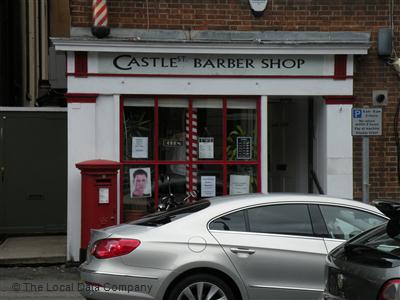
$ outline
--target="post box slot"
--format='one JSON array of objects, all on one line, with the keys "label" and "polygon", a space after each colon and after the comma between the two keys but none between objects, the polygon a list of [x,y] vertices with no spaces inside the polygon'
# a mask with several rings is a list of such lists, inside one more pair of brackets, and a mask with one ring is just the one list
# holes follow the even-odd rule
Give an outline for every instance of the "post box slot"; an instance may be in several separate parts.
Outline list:
[{"label": "post box slot", "polygon": [[96,179],[96,184],[111,184],[111,179],[109,178],[105,179]]}]

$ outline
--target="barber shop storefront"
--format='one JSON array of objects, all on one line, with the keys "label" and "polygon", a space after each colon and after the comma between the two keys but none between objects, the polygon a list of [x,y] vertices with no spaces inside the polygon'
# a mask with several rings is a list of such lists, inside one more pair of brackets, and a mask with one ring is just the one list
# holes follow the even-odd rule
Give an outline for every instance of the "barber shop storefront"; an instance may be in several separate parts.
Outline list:
[{"label": "barber shop storefront", "polygon": [[[246,194],[260,191],[260,165],[259,161],[260,101],[257,97],[177,96],[156,96],[150,97],[124,96],[122,100],[123,155],[121,160],[124,172],[123,199],[124,219],[128,220],[135,216],[153,211],[158,198],[171,192],[177,197],[184,198],[187,192],[195,191],[200,198],[232,194]],[[146,186],[143,192],[134,194],[136,180],[133,174],[139,169],[146,171]]]},{"label": "barber shop storefront", "polygon": [[131,221],[155,210],[160,198],[170,193],[182,199],[189,192],[196,192],[198,199],[223,195],[235,195],[259,192],[322,192],[327,194],[352,198],[352,160],[351,111],[353,100],[353,56],[366,54],[369,47],[369,35],[361,33],[326,33],[312,34],[247,32],[233,37],[215,32],[210,40],[207,31],[189,39],[180,31],[169,31],[168,42],[150,30],[137,33],[140,38],[118,38],[105,40],[83,37],[53,40],[57,50],[66,52],[68,83],[68,253],[70,260],[78,260],[81,207],[81,174],[75,164],[90,160],[109,160],[119,164],[117,195],[117,223]]}]

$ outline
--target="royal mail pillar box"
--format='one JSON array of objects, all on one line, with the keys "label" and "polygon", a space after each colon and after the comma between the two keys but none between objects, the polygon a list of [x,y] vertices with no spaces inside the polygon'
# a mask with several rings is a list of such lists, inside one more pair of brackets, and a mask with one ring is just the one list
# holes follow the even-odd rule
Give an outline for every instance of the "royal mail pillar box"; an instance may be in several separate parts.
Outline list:
[{"label": "royal mail pillar box", "polygon": [[81,170],[82,177],[81,196],[81,244],[80,259],[84,260],[86,256],[86,251],[90,238],[90,230],[102,228],[117,224],[117,176],[120,164],[117,162],[106,160],[90,160],[82,162],[76,164],[76,167]]}]

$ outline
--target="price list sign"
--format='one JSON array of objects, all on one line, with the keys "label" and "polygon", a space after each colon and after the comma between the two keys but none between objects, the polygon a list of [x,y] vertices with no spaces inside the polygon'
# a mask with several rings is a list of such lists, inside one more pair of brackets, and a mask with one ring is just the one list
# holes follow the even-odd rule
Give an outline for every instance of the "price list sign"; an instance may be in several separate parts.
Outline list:
[{"label": "price list sign", "polygon": [[252,137],[237,137],[236,144],[237,142],[237,159],[240,160],[251,160],[252,158]]}]

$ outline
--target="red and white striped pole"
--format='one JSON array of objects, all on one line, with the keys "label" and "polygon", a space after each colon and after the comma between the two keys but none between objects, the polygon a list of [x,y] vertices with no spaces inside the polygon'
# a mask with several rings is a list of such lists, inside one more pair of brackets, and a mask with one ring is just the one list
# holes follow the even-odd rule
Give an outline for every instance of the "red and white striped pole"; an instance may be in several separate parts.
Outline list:
[{"label": "red and white striped pole", "polygon": [[106,0],[93,0],[92,8],[93,14],[93,19],[92,34],[98,38],[103,38],[109,35],[110,31],[110,29],[108,23],[108,13],[107,4]]},{"label": "red and white striped pole", "polygon": [[[197,109],[193,107],[191,116],[189,116],[189,112],[186,113],[186,160],[189,161],[190,157],[190,149],[192,152],[192,161],[196,161],[198,156],[198,144],[197,121]],[[198,178],[197,180],[198,172],[198,167],[196,164],[192,164],[191,169],[189,165],[186,166],[186,191],[189,192],[193,191],[197,193],[197,188]]]}]

